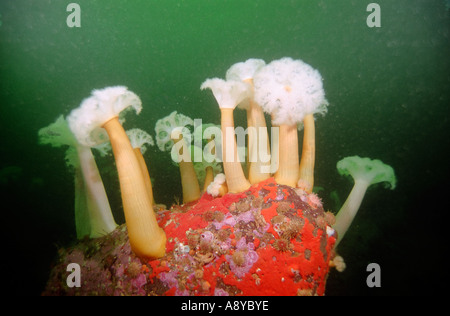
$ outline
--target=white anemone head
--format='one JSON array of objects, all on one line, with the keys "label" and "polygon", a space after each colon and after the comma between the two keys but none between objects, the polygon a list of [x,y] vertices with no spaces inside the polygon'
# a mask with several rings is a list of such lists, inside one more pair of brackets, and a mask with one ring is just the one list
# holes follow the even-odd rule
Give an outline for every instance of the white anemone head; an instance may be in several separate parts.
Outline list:
[{"label": "white anemone head", "polygon": [[295,60],[287,57],[272,62],[262,68],[256,73],[253,81],[254,85],[254,100],[262,107],[264,111],[272,115],[273,123],[277,125],[287,124],[292,125],[300,123],[307,114],[319,113],[323,114],[326,112],[328,103],[325,97],[322,81],[320,73],[309,65],[300,60]]}]

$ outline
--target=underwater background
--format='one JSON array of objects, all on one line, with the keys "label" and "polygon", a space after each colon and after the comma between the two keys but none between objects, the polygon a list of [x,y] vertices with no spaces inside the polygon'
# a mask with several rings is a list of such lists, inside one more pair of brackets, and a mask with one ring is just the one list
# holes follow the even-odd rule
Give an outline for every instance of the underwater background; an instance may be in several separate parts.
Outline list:
[{"label": "underwater background", "polygon": [[[443,290],[449,277],[446,256],[448,249],[449,138],[450,100],[450,3],[442,0],[378,0],[381,10],[381,27],[370,28],[366,25],[368,0],[313,1],[299,0],[185,0],[84,0],[72,1],[50,0],[1,0],[0,5],[0,165],[1,224],[0,277],[3,287],[13,294],[39,295],[43,289],[58,248],[76,242],[74,215],[74,178],[64,162],[65,150],[38,144],[37,131],[53,122],[61,114],[68,115],[93,90],[115,85],[124,85],[141,97],[144,111],[138,116],[129,115],[124,128],[139,127],[153,135],[156,121],[174,111],[211,123],[220,124],[220,111],[211,94],[199,89],[205,78],[222,77],[232,64],[252,58],[261,58],[267,62],[287,56],[304,61],[320,71],[329,105],[327,115],[316,119],[316,158],[315,181],[326,210],[337,212],[351,190],[353,182],[338,175],[335,164],[344,157],[355,155],[381,160],[394,168],[399,183],[394,191],[375,186],[369,189],[354,222],[339,247],[339,253],[346,260],[347,268],[342,274],[332,270],[327,283],[327,295],[397,295],[436,294]],[[169,154],[159,151],[155,145],[144,154],[153,180],[155,200],[169,206],[182,196],[178,168],[171,163]],[[97,159],[116,222],[121,224],[124,220],[113,156]],[[381,288],[370,288],[366,286],[367,265],[373,262],[381,266]],[[66,6],[74,1],[81,6],[81,27],[68,28]],[[245,126],[245,116],[235,112],[236,125]]]}]

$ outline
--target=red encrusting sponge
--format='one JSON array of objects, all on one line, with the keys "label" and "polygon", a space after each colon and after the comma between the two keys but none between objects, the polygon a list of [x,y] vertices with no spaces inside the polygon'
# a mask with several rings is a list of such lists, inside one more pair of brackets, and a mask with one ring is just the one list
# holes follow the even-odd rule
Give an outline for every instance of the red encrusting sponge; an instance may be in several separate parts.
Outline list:
[{"label": "red encrusting sponge", "polygon": [[[60,262],[54,269],[44,295],[221,295],[323,295],[336,236],[333,230],[317,197],[277,183],[271,178],[240,194],[228,194],[218,199],[206,194],[194,205],[176,206],[158,213],[158,222],[167,235],[166,255],[158,260],[142,262],[131,252],[124,225],[108,236],[79,244],[71,249],[62,251]],[[78,288],[68,288],[65,282],[67,260],[74,260],[74,253],[82,268],[81,275],[91,274],[90,283]],[[93,242],[100,246],[96,252],[92,253]]]}]

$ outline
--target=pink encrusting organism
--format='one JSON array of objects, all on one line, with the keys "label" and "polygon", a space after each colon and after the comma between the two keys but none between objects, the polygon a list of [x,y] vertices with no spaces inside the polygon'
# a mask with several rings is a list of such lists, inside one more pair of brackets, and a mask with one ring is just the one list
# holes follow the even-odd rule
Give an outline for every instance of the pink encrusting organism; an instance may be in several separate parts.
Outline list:
[{"label": "pink encrusting organism", "polygon": [[242,237],[237,243],[235,252],[231,255],[226,255],[225,257],[228,262],[230,266],[231,271],[239,278],[241,278],[252,268],[253,264],[257,262],[259,258],[258,254],[254,250],[254,243],[247,243],[245,237]]},{"label": "pink encrusting organism", "polygon": [[313,193],[311,193],[307,195],[307,203],[311,206],[315,208],[320,207],[322,207],[322,201],[317,194]]}]

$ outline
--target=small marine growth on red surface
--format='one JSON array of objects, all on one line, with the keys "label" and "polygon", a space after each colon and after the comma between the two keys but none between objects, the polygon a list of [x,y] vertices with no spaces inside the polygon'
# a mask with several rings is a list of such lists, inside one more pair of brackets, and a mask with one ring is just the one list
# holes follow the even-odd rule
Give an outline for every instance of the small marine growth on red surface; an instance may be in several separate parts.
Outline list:
[{"label": "small marine growth on red surface", "polygon": [[[277,183],[271,178],[240,194],[228,194],[218,199],[206,194],[194,205],[173,206],[171,210],[163,210],[158,213],[158,223],[165,231],[167,236],[166,255],[158,260],[142,261],[133,254],[129,245],[126,229],[124,224],[107,236],[82,242],[70,249],[61,250],[59,262],[53,270],[44,295],[277,295],[324,295],[329,263],[334,255],[333,248],[337,236],[331,228],[334,217],[323,209],[318,197]],[[68,263],[77,262],[81,267],[81,286],[69,288],[66,283]]]}]

